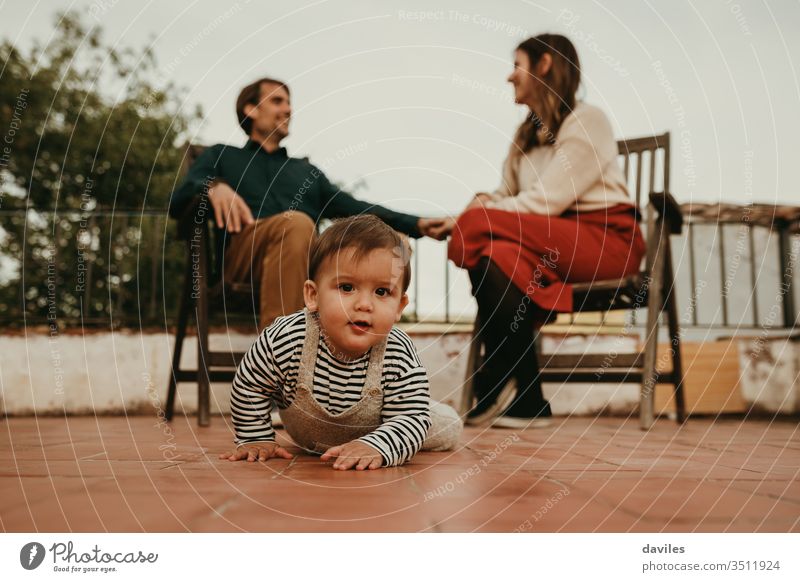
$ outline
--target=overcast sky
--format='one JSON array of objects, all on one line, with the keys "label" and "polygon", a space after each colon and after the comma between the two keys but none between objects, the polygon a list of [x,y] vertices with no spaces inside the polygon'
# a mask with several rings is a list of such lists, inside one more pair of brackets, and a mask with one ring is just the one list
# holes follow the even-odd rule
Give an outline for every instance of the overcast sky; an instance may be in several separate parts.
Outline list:
[{"label": "overcast sky", "polygon": [[338,182],[350,183],[363,177],[369,186],[360,196],[424,214],[458,211],[473,192],[495,188],[511,134],[525,112],[511,101],[511,87],[506,81],[516,43],[545,30],[566,33],[576,43],[584,69],[583,98],[607,111],[619,138],[671,130],[674,143],[672,189],[680,201],[797,202],[800,147],[800,84],[798,80],[800,2],[780,2],[708,0],[703,2],[563,2],[515,0],[499,3],[459,1],[407,2],[317,0],[313,2],[129,2],[109,0],[82,1],[0,2],[0,34],[22,47],[50,38],[57,9],[74,8],[105,30],[105,38],[126,47],[153,46],[161,75],[189,88],[186,107],[200,103],[207,115],[194,140],[240,144],[244,139],[235,122],[234,103],[239,88],[263,74],[287,80],[293,90],[294,117],[287,145],[293,155],[308,156]]},{"label": "overcast sky", "polygon": [[[105,39],[125,47],[153,46],[160,75],[188,88],[186,108],[201,104],[206,115],[194,142],[242,144],[245,138],[235,122],[234,103],[240,87],[264,75],[283,79],[291,85],[294,114],[287,146],[293,156],[308,156],[336,182],[350,184],[362,178],[368,184],[359,197],[424,216],[458,212],[474,192],[496,187],[510,138],[526,111],[513,104],[507,79],[514,49],[521,40],[544,31],[561,32],[573,38],[582,60],[583,82],[580,97],[605,109],[619,138],[672,131],[672,191],[680,201],[800,203],[800,84],[797,73],[800,56],[800,3],[796,1],[719,0],[659,2],[510,0],[503,2],[445,1],[411,2],[317,0],[312,2],[129,2],[111,0],[27,2],[0,1],[0,34],[24,49],[34,41],[48,42],[56,11],[73,7],[105,31]],[[419,255],[429,276],[420,278],[420,311],[443,314],[445,244],[422,240]],[[474,309],[464,273],[451,267],[451,314],[470,315]]]}]

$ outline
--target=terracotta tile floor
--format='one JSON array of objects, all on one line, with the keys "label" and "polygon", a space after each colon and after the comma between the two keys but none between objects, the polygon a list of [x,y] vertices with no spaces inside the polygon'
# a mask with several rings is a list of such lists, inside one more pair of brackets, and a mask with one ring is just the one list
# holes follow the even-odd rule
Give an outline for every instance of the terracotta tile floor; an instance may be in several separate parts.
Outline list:
[{"label": "terracotta tile floor", "polygon": [[67,418],[13,418],[0,422],[0,527],[6,532],[57,531],[298,531],[405,531],[416,532],[607,531],[800,532],[800,427],[793,421],[692,419],[682,427],[661,419],[648,434],[639,430],[636,421],[617,418],[568,418],[547,429],[512,431],[467,429],[460,449],[451,453],[421,453],[405,466],[371,472],[337,472],[314,457],[298,456],[293,460],[272,460],[264,464],[220,461],[216,455],[232,441],[227,417],[214,417],[210,428],[198,429],[193,418],[180,418],[170,427],[147,417],[75,417]]}]

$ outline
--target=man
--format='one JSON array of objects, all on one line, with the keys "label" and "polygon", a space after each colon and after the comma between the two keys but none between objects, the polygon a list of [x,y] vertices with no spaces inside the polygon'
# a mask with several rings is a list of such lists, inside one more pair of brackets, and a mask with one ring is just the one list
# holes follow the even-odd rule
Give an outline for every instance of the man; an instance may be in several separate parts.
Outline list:
[{"label": "man", "polygon": [[396,212],[383,207],[358,200],[334,186],[321,171],[305,159],[291,158],[280,144],[288,135],[291,116],[290,92],[286,83],[264,77],[242,89],[235,108],[240,125],[249,138],[246,145],[240,148],[217,144],[206,149],[193,164],[184,180],[172,194],[169,214],[178,218],[196,195],[207,195],[218,229],[226,229],[226,248],[224,258],[224,276],[226,281],[252,282],[260,287],[260,327],[264,328],[280,315],[291,313],[303,307],[303,284],[307,277],[308,252],[318,219],[343,217],[361,214],[374,214],[399,231],[416,238],[426,234],[429,229],[441,225],[441,221]]}]

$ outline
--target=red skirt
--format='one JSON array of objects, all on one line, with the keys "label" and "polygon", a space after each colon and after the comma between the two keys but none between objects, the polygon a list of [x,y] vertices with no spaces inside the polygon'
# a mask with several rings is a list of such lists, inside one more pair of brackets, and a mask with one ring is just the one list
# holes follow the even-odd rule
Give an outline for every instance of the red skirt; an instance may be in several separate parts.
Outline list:
[{"label": "red skirt", "polygon": [[617,278],[638,272],[646,247],[632,206],[621,204],[609,208],[590,212],[569,212],[557,217],[480,208],[468,210],[459,217],[448,246],[448,256],[457,266],[467,269],[474,269],[482,257],[487,257],[495,263],[511,281],[539,307],[549,312],[569,312],[573,310],[572,283]]}]

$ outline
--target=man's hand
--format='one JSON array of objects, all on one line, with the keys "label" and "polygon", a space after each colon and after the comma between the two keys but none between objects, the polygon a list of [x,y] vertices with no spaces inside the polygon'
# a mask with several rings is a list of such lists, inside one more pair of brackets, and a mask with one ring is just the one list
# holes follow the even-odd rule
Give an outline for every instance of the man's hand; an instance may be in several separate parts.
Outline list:
[{"label": "man's hand", "polygon": [[348,470],[354,467],[356,470],[373,469],[379,469],[383,463],[383,459],[380,453],[376,449],[365,443],[356,440],[337,446],[329,448],[321,457],[321,460],[326,461],[335,458],[333,465],[333,469],[344,470]]},{"label": "man's hand", "polygon": [[289,452],[275,442],[262,442],[243,445],[235,450],[220,454],[219,459],[225,459],[232,461],[247,460],[248,462],[265,461],[270,458],[278,457],[286,459],[292,459],[293,457]]},{"label": "man's hand", "polygon": [[213,208],[217,227],[221,228],[226,227],[229,233],[239,233],[243,227],[253,223],[254,219],[251,211],[249,207],[242,197],[237,194],[230,186],[222,182],[217,182],[209,191],[209,200]]}]

